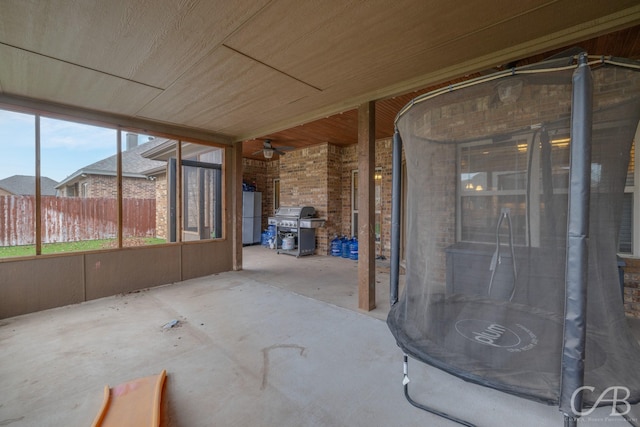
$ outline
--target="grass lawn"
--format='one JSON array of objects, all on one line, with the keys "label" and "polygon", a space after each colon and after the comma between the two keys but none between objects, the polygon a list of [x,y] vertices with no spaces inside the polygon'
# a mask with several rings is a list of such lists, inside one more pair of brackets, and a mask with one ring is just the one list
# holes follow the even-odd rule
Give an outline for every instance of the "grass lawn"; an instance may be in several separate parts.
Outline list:
[{"label": "grass lawn", "polygon": [[[42,247],[42,254],[91,251],[111,248],[115,248],[117,243],[115,239],[103,239],[101,240],[92,240],[72,242],[44,244]],[[23,246],[0,247],[0,258],[28,256],[32,256],[36,254],[35,245],[25,245]],[[139,246],[143,246],[157,244],[166,243],[166,239],[151,238],[125,238],[123,244],[124,247]]]}]

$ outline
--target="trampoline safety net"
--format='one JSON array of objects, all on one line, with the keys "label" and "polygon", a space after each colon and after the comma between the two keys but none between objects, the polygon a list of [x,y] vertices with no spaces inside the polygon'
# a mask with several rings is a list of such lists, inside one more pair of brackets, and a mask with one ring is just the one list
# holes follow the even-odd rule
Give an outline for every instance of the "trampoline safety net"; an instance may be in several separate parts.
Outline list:
[{"label": "trampoline safety net", "polygon": [[[570,220],[572,120],[572,77],[576,69],[575,58],[560,58],[447,90],[426,94],[413,100],[399,113],[395,123],[402,141],[406,161],[405,250],[406,269],[405,284],[398,302],[391,307],[387,322],[399,346],[407,355],[469,381],[540,402],[559,405],[565,317],[565,280],[572,266],[567,264],[567,248]],[[590,142],[590,200],[584,208],[588,224],[586,275],[586,341],[583,384],[596,388],[583,396],[585,406],[591,406],[608,386],[627,386],[631,392],[628,402],[640,402],[640,349],[626,323],[619,279],[617,252],[627,170],[640,116],[640,74],[631,61],[612,59],[589,64],[592,81],[592,119]]]}]

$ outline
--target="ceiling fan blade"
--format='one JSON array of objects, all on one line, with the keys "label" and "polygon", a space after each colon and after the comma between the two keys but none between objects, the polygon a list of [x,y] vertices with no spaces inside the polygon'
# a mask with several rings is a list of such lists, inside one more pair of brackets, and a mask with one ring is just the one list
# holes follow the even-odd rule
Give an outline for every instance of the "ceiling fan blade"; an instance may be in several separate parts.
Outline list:
[{"label": "ceiling fan blade", "polygon": [[272,140],[268,139],[263,141],[263,146],[262,150],[256,152],[251,155],[257,155],[261,153],[265,154],[265,151],[270,151],[279,155],[284,155],[286,151],[294,150],[296,147],[286,146],[277,146],[273,145]]}]

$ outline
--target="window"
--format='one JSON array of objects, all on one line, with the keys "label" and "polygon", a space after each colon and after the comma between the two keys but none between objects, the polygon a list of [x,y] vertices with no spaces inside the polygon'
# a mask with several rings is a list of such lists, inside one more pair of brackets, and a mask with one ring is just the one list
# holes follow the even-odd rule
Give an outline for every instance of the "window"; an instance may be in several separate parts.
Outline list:
[{"label": "window", "polygon": [[183,195],[183,240],[200,240],[218,238],[222,238],[222,179],[221,170],[223,154],[223,149],[206,147],[188,143],[183,143],[183,153],[201,151],[182,160],[183,177],[182,181]]},{"label": "window", "polygon": [[[115,127],[89,125],[75,120],[20,113],[0,109],[0,140],[5,145],[0,161],[0,224],[11,224],[0,228],[0,257],[40,255],[61,252],[77,252],[189,240],[223,238],[223,169],[224,149],[121,130]],[[40,192],[36,193],[36,177],[40,172]],[[176,169],[179,151],[184,159]],[[176,183],[181,183],[179,191]]]},{"label": "window", "polygon": [[61,196],[43,194],[41,199],[42,235],[42,253],[71,252],[117,247],[118,215],[117,186],[116,178],[117,130],[79,123],[67,120],[42,117],[40,121],[41,147],[41,162],[42,176],[51,178],[58,182],[56,188],[66,188]]},{"label": "window", "polygon": [[640,256],[640,252],[638,242],[637,231],[634,225],[640,218],[636,218],[640,210],[636,204],[640,199],[636,193],[638,186],[635,182],[636,178],[635,168],[638,163],[636,156],[635,141],[632,146],[623,199],[622,215],[619,236],[619,243],[618,252],[623,255],[634,256]]},{"label": "window", "polygon": [[120,131],[121,160],[122,176],[122,246],[127,247],[166,243],[166,209],[167,203],[166,180],[166,162],[151,158],[153,150],[168,147],[175,150],[175,141],[164,138],[158,138],[129,131]]},{"label": "window", "polygon": [[280,206],[280,179],[274,179],[273,182],[273,210],[275,213]]},{"label": "window", "polygon": [[35,210],[36,206],[35,180],[36,170],[35,153],[36,149],[35,132],[36,117],[32,115],[0,110],[0,144],[2,151],[0,158],[0,257],[28,256],[36,254]]},{"label": "window", "polygon": [[[503,141],[481,141],[461,145],[458,150],[458,162],[460,169],[458,176],[458,214],[457,241],[492,243],[496,241],[496,225],[502,215],[508,215],[513,229],[503,228],[500,233],[511,233],[515,245],[540,246],[541,239],[554,238],[555,230],[549,229],[551,222],[563,222],[567,219],[554,214],[553,205],[566,204],[568,184],[569,143],[567,130],[556,130],[549,134],[548,144],[541,143],[538,132],[510,138]],[[548,215],[553,216],[553,221],[543,220]]]},{"label": "window", "polygon": [[[562,229],[566,229],[566,219],[553,212],[553,206],[566,206],[569,183],[569,134],[567,129],[559,129],[549,132],[549,150],[545,151],[536,134],[510,139],[506,141],[482,141],[460,145],[458,152],[460,169],[458,177],[457,241],[495,243],[495,228],[503,209],[508,209],[513,226],[514,244],[538,247],[542,238],[551,238],[552,230],[548,229],[550,221],[545,221],[545,216],[550,215],[558,219],[557,224],[563,224]],[[624,192],[618,250],[619,254],[640,256],[638,227],[634,226],[640,221],[640,200],[635,170],[638,161],[634,143],[632,147]],[[594,127],[593,139],[600,142],[619,137],[615,126]],[[600,184],[602,164],[591,163],[591,181],[592,191]]]},{"label": "window", "polygon": [[376,253],[381,253],[381,223],[382,201],[382,168],[375,168],[374,178],[375,208],[374,207],[375,215],[375,235]]}]

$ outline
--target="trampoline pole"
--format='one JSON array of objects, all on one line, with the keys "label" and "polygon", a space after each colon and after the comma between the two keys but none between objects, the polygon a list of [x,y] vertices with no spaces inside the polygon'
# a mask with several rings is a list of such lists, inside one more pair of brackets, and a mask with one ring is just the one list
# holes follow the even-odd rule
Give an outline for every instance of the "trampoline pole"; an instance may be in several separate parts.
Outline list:
[{"label": "trampoline pole", "polygon": [[559,409],[570,418],[576,418],[582,410],[583,404],[581,389],[584,385],[586,334],[586,320],[588,269],[589,211],[591,175],[591,143],[593,88],[591,71],[587,61],[587,57],[584,53],[579,56],[578,66],[573,75],[573,86],[571,124],[570,165],[570,181],[568,205],[565,287],[565,312],[562,355],[561,360],[561,382]]},{"label": "trampoline pole", "polygon": [[402,152],[402,140],[396,127],[393,138],[392,161],[392,180],[391,241],[390,278],[390,304],[393,306],[398,300],[399,278],[400,246],[400,222],[401,198],[401,178],[402,170],[401,166]]},{"label": "trampoline pole", "polygon": [[574,417],[567,414],[565,414],[564,417],[564,427],[577,427],[577,419]]}]

